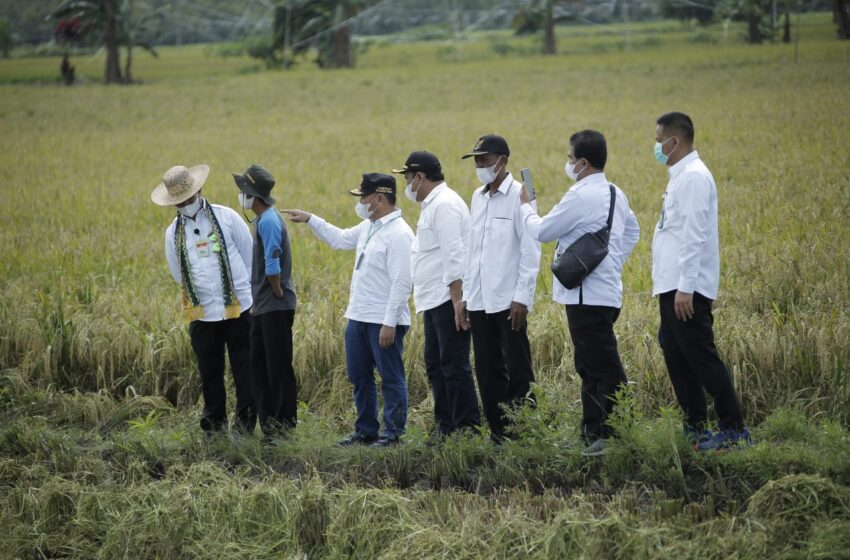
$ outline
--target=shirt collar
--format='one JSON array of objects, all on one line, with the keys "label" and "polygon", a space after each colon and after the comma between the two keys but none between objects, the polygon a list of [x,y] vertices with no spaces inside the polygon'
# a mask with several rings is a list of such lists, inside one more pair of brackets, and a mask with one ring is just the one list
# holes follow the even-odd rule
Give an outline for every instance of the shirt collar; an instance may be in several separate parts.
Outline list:
[{"label": "shirt collar", "polygon": [[[497,191],[503,194],[507,194],[508,191],[513,182],[512,173],[508,172],[505,178],[502,182],[497,189]],[[489,191],[490,185],[485,185],[484,189],[481,193],[487,194]]]},{"label": "shirt collar", "polygon": [[375,224],[379,224],[382,226],[399,217],[400,217],[402,212],[400,208],[397,208],[396,210],[390,213],[376,221]]},{"label": "shirt collar", "polygon": [[698,151],[694,150],[688,154],[684,157],[678,162],[669,168],[668,172],[671,180],[677,178],[684,170],[687,165],[695,160],[699,159]]},{"label": "shirt collar", "polygon": [[603,171],[598,173],[594,173],[585,177],[579,181],[574,184],[573,189],[578,189],[586,185],[598,183],[603,183],[607,184],[608,181]]},{"label": "shirt collar", "polygon": [[445,182],[441,182],[441,183],[434,187],[430,193],[426,197],[422,202],[423,206],[432,201],[442,192],[447,188],[447,184]]}]

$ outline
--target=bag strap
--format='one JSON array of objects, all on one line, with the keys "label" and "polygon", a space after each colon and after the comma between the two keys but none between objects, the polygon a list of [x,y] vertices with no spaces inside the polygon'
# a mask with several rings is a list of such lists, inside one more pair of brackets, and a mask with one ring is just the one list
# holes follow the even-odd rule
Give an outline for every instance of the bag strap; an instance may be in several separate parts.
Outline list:
[{"label": "bag strap", "polygon": [[613,219],[615,204],[615,189],[613,185],[609,183],[610,193],[610,197],[609,213],[607,221],[607,229],[610,233],[612,227]]}]

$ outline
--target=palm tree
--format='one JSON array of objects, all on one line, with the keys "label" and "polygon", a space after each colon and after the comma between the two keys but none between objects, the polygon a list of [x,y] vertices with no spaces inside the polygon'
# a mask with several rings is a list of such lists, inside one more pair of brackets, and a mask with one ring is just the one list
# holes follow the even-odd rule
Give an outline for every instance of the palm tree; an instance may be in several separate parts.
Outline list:
[{"label": "palm tree", "polygon": [[514,17],[513,26],[517,34],[533,33],[542,30],[544,35],[541,54],[548,55],[554,55],[557,51],[555,28],[556,23],[569,20],[573,17],[570,8],[576,9],[581,2],[575,0],[571,2],[563,0],[530,0],[517,11]]},{"label": "palm tree", "polygon": [[833,16],[837,26],[838,35],[840,39],[850,39],[850,13],[848,13],[848,5],[847,0],[833,0]]},{"label": "palm tree", "polygon": [[291,49],[290,54],[306,53],[310,48],[316,48],[318,52],[316,62],[321,68],[345,68],[354,66],[355,59],[351,44],[352,32],[350,20],[368,6],[374,3],[374,0],[288,0],[276,9],[274,29],[275,35],[275,48],[286,51]]},{"label": "palm tree", "polygon": [[[131,82],[132,49],[137,46],[148,50],[154,56],[158,55],[150,43],[140,40],[139,36],[150,17],[157,14],[150,14],[144,18],[138,19],[133,17],[133,0],[65,0],[61,5],[48,15],[48,19],[64,20],[76,18],[80,23],[80,35],[89,35],[98,34],[106,52],[106,58],[104,70],[104,83],[109,84]],[[123,77],[120,64],[120,48],[123,44],[127,49],[127,62]]]},{"label": "palm tree", "polygon": [[349,21],[372,2],[368,0],[286,0],[275,10],[274,33],[274,48],[284,52],[283,59],[285,64],[291,63],[292,56],[305,53],[314,47],[317,51],[316,63],[322,68],[350,68],[354,66],[354,57],[351,46],[352,29]]}]

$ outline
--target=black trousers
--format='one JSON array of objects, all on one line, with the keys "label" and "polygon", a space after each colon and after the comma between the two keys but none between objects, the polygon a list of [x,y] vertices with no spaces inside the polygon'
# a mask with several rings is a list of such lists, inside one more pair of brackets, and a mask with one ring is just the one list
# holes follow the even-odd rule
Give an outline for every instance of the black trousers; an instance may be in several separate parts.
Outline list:
[{"label": "black trousers", "polygon": [[517,407],[527,396],[533,401],[533,395],[529,394],[531,384],[534,380],[527,326],[518,331],[511,330],[511,325],[508,319],[509,309],[500,312],[489,314],[483,311],[471,311],[470,317],[474,351],[475,370],[485,416],[492,432],[498,437],[503,437],[509,425],[509,421],[504,412],[503,407]]},{"label": "black trousers", "polygon": [[583,437],[588,443],[600,438],[606,438],[612,436],[612,431],[606,422],[613,408],[615,393],[624,386],[627,380],[619,355],[613,327],[620,313],[620,309],[606,306],[576,305],[565,305],[570,335],[574,346],[574,360],[576,369],[582,381],[581,390],[582,412],[581,432]]},{"label": "black trousers", "polygon": [[267,312],[253,317],[251,332],[251,373],[253,393],[257,404],[259,420],[263,433],[267,435],[274,435],[295,427],[297,420],[297,384],[292,363],[293,352],[292,328],[294,321],[294,310]]},{"label": "black trousers", "polygon": [[236,394],[236,420],[238,428],[253,433],[257,418],[251,384],[249,369],[249,336],[251,321],[249,312],[245,311],[238,318],[212,322],[194,321],[189,324],[190,342],[197,357],[202,386],[204,405],[200,425],[204,431],[215,431],[227,428],[226,393],[224,378],[225,362],[225,346],[229,356]]},{"label": "black trousers", "polygon": [[683,321],[676,318],[674,308],[675,290],[659,295],[660,319],[659,340],[676,397],[685,414],[687,425],[696,430],[704,430],[707,419],[707,410],[704,391],[708,392],[713,398],[721,429],[743,429],[743,418],[730,373],[718,355],[714,339],[712,305],[713,301],[696,292],[693,297],[694,315],[691,320]]},{"label": "black trousers", "polygon": [[441,434],[446,435],[463,428],[478,426],[480,422],[480,415],[470,361],[470,343],[471,337],[469,331],[457,331],[455,324],[454,307],[450,299],[442,305],[424,312],[424,357],[426,370],[435,403],[434,408],[435,419]]}]

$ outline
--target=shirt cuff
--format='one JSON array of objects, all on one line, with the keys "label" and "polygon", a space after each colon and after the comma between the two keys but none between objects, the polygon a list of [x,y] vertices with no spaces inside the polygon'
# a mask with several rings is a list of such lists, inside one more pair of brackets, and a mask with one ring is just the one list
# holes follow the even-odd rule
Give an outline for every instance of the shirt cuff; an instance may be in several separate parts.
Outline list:
[{"label": "shirt cuff", "polygon": [[533,298],[533,294],[531,294],[520,292],[515,292],[512,301],[525,305],[526,307],[530,309],[532,305]]},{"label": "shirt cuff", "polygon": [[537,214],[531,203],[523,203],[520,207],[520,214],[521,220],[524,226],[527,219],[531,214]]},{"label": "shirt cuff", "polygon": [[382,325],[394,328],[398,325],[398,317],[387,313],[384,318]]},{"label": "shirt cuff", "polygon": [[449,286],[454,282],[463,280],[463,274],[454,274],[444,273],[442,280],[445,286]]},{"label": "shirt cuff", "polygon": [[678,291],[683,293],[690,294],[694,293],[696,283],[695,279],[689,279],[684,277],[680,277],[677,288]]}]

